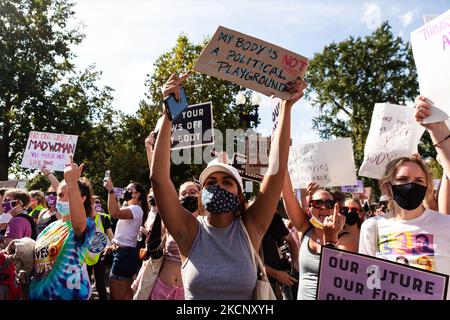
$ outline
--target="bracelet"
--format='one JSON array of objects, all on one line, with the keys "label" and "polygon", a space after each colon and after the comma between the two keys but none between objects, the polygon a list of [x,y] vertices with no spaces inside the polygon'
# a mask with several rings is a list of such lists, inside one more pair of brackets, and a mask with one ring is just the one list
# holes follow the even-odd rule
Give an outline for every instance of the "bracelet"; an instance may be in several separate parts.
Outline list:
[{"label": "bracelet", "polygon": [[337,246],[338,241],[334,242],[326,242],[325,246],[329,247],[334,248]]},{"label": "bracelet", "polygon": [[434,147],[438,147],[438,145],[450,138],[450,133],[448,136],[439,142],[433,145]]},{"label": "bracelet", "polygon": [[108,191],[110,195],[111,194],[115,194],[113,189],[112,189]]}]

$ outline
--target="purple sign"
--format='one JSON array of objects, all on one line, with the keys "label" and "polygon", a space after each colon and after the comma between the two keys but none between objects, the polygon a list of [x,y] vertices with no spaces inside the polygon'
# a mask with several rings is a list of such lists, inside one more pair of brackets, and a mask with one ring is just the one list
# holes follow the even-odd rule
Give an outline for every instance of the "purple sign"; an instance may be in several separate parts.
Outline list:
[{"label": "purple sign", "polygon": [[432,272],[365,255],[340,250],[323,246],[322,249],[317,290],[317,300],[446,300],[449,275]]},{"label": "purple sign", "polygon": [[114,192],[117,199],[119,199],[123,198],[123,193],[124,195],[125,190],[124,188],[120,188],[114,187]]},{"label": "purple sign", "polygon": [[341,191],[347,193],[364,193],[364,185],[362,180],[357,180],[357,185],[347,186],[343,186],[341,187]]}]

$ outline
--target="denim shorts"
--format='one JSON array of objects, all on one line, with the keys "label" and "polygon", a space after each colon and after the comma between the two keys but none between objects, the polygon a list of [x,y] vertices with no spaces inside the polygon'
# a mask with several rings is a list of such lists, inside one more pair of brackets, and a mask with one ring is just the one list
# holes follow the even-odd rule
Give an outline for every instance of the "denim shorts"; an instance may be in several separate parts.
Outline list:
[{"label": "denim shorts", "polygon": [[137,249],[132,247],[119,247],[117,250],[113,251],[113,260],[111,269],[110,274],[110,278],[116,280],[131,280],[138,271],[140,266],[140,261],[137,253]]}]

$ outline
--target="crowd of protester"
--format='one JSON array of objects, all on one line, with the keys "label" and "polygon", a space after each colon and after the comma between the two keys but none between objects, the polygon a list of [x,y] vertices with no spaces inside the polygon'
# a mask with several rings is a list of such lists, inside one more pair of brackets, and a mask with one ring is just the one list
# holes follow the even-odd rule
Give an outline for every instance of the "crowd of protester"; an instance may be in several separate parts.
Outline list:
[{"label": "crowd of protester", "polygon": [[[228,164],[228,156],[221,152],[198,176],[198,180],[188,180],[176,188],[170,178],[170,146],[171,122],[165,114],[156,139],[153,131],[145,141],[149,170],[150,189],[146,190],[140,182],[130,182],[121,200],[114,191],[112,174],[105,177],[104,186],[109,194],[106,200],[94,195],[88,177],[83,176],[83,164],[77,165],[71,158],[61,183],[45,166],[41,169],[52,185],[47,191],[0,188],[2,223],[0,227],[0,299],[92,299],[94,285],[99,299],[125,300],[138,299],[153,300],[214,299],[254,299],[259,273],[254,253],[261,253],[270,284],[277,299],[316,300],[321,249],[324,245],[374,256],[450,275],[450,216],[450,197],[447,174],[450,170],[450,131],[444,122],[423,124],[429,132],[444,172],[438,191],[434,191],[432,178],[424,161],[417,155],[394,159],[388,165],[384,176],[379,182],[382,196],[373,203],[355,196],[320,187],[313,183],[301,192],[301,199],[295,195],[287,167],[291,125],[291,108],[303,95],[306,83],[300,79],[289,84],[291,99],[282,101],[278,126],[273,138],[271,154],[276,153],[278,158],[270,156],[268,171],[261,183],[258,195],[250,201],[246,201],[242,178],[234,167]],[[189,75],[177,77],[174,73],[162,89],[164,98],[173,93],[178,98],[181,83]],[[416,121],[421,123],[430,113],[426,97],[419,96],[416,100]],[[415,239],[394,251],[387,249],[398,233],[409,234]]]}]

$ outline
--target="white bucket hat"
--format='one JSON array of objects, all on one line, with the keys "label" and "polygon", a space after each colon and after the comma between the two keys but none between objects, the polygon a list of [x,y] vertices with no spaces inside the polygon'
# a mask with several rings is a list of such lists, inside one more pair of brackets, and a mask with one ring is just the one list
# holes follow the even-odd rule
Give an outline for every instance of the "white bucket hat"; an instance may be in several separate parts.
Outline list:
[{"label": "white bucket hat", "polygon": [[243,187],[243,182],[241,177],[237,169],[227,164],[219,162],[217,159],[213,159],[207,166],[200,175],[199,179],[202,185],[202,187],[208,177],[212,174],[218,172],[223,172],[228,174],[234,178],[237,182],[240,187],[242,192],[243,192],[244,188]]}]

